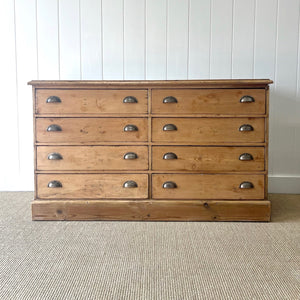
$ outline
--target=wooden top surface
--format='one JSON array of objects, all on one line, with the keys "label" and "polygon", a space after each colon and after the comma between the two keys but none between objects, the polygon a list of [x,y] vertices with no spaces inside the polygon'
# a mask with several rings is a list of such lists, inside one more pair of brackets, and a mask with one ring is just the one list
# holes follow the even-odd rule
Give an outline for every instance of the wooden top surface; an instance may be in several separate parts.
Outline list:
[{"label": "wooden top surface", "polygon": [[202,88],[264,88],[274,81],[267,79],[220,79],[218,80],[129,80],[131,81],[124,80],[120,81],[114,80],[92,80],[94,81],[86,80],[34,80],[27,83],[37,88],[150,88],[148,87],[155,88]]}]

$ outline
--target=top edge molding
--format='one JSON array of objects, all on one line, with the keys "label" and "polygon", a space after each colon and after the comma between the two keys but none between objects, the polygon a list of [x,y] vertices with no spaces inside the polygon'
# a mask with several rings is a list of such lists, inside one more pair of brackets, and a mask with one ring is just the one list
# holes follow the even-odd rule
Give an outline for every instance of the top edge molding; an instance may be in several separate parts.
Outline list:
[{"label": "top edge molding", "polygon": [[157,88],[161,87],[166,88],[182,88],[186,87],[201,88],[264,88],[273,83],[273,81],[268,79],[220,79],[216,80],[91,80],[33,80],[27,83],[37,88],[131,88]]}]

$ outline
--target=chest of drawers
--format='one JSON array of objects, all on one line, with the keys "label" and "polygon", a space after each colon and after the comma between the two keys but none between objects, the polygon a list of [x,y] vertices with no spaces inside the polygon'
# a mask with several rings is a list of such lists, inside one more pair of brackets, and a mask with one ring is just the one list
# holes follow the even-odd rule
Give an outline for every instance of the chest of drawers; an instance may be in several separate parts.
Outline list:
[{"label": "chest of drawers", "polygon": [[268,199],[268,105],[270,80],[190,80],[186,81],[32,81],[34,105],[35,195],[32,205],[32,220],[164,220],[205,221],[270,221],[270,203]]}]

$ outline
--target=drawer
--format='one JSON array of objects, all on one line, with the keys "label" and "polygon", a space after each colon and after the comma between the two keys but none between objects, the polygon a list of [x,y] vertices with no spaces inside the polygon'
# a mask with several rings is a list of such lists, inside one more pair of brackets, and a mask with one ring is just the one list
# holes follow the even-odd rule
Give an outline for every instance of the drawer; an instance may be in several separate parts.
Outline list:
[{"label": "drawer", "polygon": [[263,118],[152,118],[152,142],[181,142],[188,143],[211,144],[217,144],[236,142],[236,143],[265,142],[265,119]]},{"label": "drawer", "polygon": [[63,171],[72,170],[87,170],[85,171],[94,170],[148,170],[148,146],[37,146],[37,170],[51,170],[55,171],[59,170]]},{"label": "drawer", "polygon": [[148,174],[37,174],[37,196],[41,199],[119,199],[117,198],[126,199],[144,199],[148,197]]},{"label": "drawer", "polygon": [[154,89],[152,92],[152,114],[193,114],[195,113],[202,114],[265,114],[265,89]]},{"label": "drawer", "polygon": [[228,171],[232,172],[239,171],[264,171],[264,147],[210,147],[176,146],[152,146],[152,166],[153,170],[159,170],[174,171],[178,170],[185,171],[196,171],[217,172]]},{"label": "drawer", "polygon": [[148,110],[147,97],[147,90],[79,90],[75,89],[71,90],[55,89],[38,89],[36,92],[36,113],[41,114],[112,114],[116,113],[121,114],[138,114],[146,114]]},{"label": "drawer", "polygon": [[36,136],[37,142],[62,143],[98,142],[130,142],[147,141],[148,137],[147,130],[148,132],[147,118],[36,118]]},{"label": "drawer", "polygon": [[152,174],[152,197],[155,199],[264,199],[264,175],[230,175],[225,174],[219,175],[211,174],[202,175],[204,174]]}]

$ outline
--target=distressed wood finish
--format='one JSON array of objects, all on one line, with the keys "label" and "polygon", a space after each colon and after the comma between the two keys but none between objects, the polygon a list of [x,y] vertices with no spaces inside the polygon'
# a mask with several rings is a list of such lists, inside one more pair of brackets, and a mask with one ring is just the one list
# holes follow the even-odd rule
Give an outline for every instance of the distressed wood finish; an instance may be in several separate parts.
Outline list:
[{"label": "distressed wood finish", "polygon": [[[191,113],[216,114],[237,114],[241,115],[250,114],[256,114],[260,115],[265,113],[265,91],[261,89],[173,89],[169,90],[163,89],[152,90],[152,114],[173,114],[177,113],[187,114]],[[254,98],[254,103],[241,103],[240,100],[244,96],[250,96]],[[177,103],[163,103],[163,99],[171,95],[177,99]]]},{"label": "distressed wood finish", "polygon": [[[92,170],[97,171],[105,170],[103,171],[112,170],[148,170],[148,146],[37,146],[37,170],[54,171],[90,171]],[[61,155],[63,159],[51,160],[48,158],[51,153],[57,153]],[[137,157],[136,159],[125,159],[124,156],[129,153],[135,153]]]},{"label": "distressed wood finish", "polygon": [[[152,170],[191,171],[195,171],[202,172],[206,171],[215,172],[221,172],[252,171],[264,171],[264,147],[210,147],[188,146],[152,146]],[[240,156],[245,153],[250,154],[253,158],[253,160],[245,161],[239,160]],[[164,159],[164,155],[168,153],[173,153],[176,155],[177,159]]]},{"label": "distressed wood finish", "polygon": [[[113,141],[122,142],[126,142],[147,141],[147,118],[36,118],[36,124],[37,142],[56,143],[69,143],[109,142]],[[52,132],[47,131],[47,129],[51,124],[55,124],[61,127],[62,131]],[[139,131],[123,131],[126,125],[136,125]]]},{"label": "distressed wood finish", "polygon": [[27,83],[37,88],[65,88],[69,89],[88,88],[102,88],[109,89],[113,88],[117,89],[121,89],[158,88],[213,88],[217,89],[224,88],[236,88],[240,89],[251,88],[260,88],[265,89],[267,85],[272,84],[273,81],[266,79],[219,79],[215,80],[166,80],[168,81],[160,80],[123,80],[122,81],[116,80],[80,80],[82,81],[74,80],[33,80]]},{"label": "distressed wood finish", "polygon": [[102,200],[88,200],[65,201],[67,200],[57,201],[37,200],[32,203],[32,212],[33,220],[127,220],[138,221],[142,220],[155,221],[248,221],[270,221],[270,201],[255,201],[251,200],[245,201],[224,201],[220,199],[218,200],[187,200],[183,201],[177,200],[158,200],[154,201],[148,200],[134,201],[126,200],[122,201]]},{"label": "distressed wood finish", "polygon": [[[206,221],[270,221],[270,203],[267,192],[268,102],[268,86],[271,80],[183,80],[181,81],[32,81],[34,98],[35,158],[35,199],[32,204],[32,220],[151,220]],[[49,96],[60,97],[61,103],[45,103]],[[134,96],[138,103],[122,103],[125,96]],[[164,104],[163,99],[168,96],[176,97],[177,103]],[[242,96],[251,96],[255,100],[251,103],[239,103]],[[247,124],[253,126],[253,131],[239,131],[240,126]],[[46,131],[51,124],[59,125],[62,131]],[[164,131],[163,127],[168,124],[176,125],[176,131]],[[125,125],[135,125],[139,131],[124,131]],[[245,153],[251,154],[252,159],[243,161],[238,158]],[[61,159],[47,159],[50,153],[59,153]],[[177,159],[162,159],[166,153],[174,153]],[[245,189],[239,188],[242,182],[251,182],[252,186]],[[138,185],[134,187],[124,187],[124,182],[133,181]],[[136,153],[133,159],[124,160],[125,153]],[[176,184],[173,188],[163,188],[165,182],[172,182]]]},{"label": "distressed wood finish", "polygon": [[[183,142],[187,144],[191,142],[205,144],[220,144],[228,142],[237,142],[241,144],[248,142],[264,142],[265,136],[265,118],[152,118],[152,142],[163,142],[170,143]],[[240,126],[245,124],[249,124],[255,129],[252,131],[243,132],[239,131]],[[171,131],[164,131],[163,129],[166,124],[172,124],[176,126],[177,130]]]},{"label": "distressed wood finish", "polygon": [[[137,199],[148,198],[148,174],[37,174],[37,183],[38,187],[37,192],[38,199],[55,199],[59,198],[68,199],[94,199],[92,198],[101,199],[111,199],[118,198],[131,199],[129,198]],[[62,185],[62,187],[56,188],[49,188],[48,185],[52,180],[59,181]],[[124,183],[128,181],[135,181],[138,187],[130,188],[123,187]]]},{"label": "distressed wood finish", "polygon": [[[38,89],[36,92],[37,105],[36,103],[36,113],[39,114],[112,114],[143,114],[147,113],[147,90],[72,90],[74,91],[56,89],[52,90]],[[51,96],[56,96],[60,98],[61,103],[47,103],[46,100]],[[123,100],[130,95],[136,98],[137,103],[123,103]]]},{"label": "distressed wood finish", "polygon": [[[153,199],[246,199],[264,199],[264,175],[248,175],[250,174],[242,175],[243,174],[236,175],[228,174],[224,175],[210,174],[202,175],[204,174],[152,174],[152,195]],[[255,186],[249,189],[243,189],[239,188],[240,184],[245,181],[250,182]],[[176,184],[176,188],[163,188],[164,182],[172,182]]]}]

